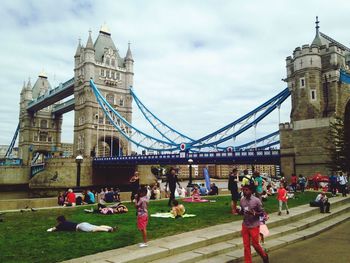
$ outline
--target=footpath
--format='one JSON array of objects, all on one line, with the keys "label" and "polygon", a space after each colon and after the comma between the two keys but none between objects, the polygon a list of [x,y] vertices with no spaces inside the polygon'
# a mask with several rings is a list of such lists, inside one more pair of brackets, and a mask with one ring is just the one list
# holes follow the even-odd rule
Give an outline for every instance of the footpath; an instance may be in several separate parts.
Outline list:
[{"label": "footpath", "polygon": [[[317,261],[307,260],[305,255],[309,255],[317,259],[318,263],[329,262],[340,263],[347,262],[332,252],[332,247],[337,247],[339,243],[344,245],[342,250],[349,253],[348,245],[349,235],[341,235],[346,239],[338,239],[332,235],[329,240],[321,234],[344,222],[349,223],[350,215],[350,197],[336,197],[330,199],[332,213],[328,214],[323,214],[319,213],[319,208],[312,207],[305,205],[290,209],[290,214],[279,216],[275,213],[269,214],[270,218],[267,223],[270,230],[270,234],[265,241],[264,247],[268,252],[270,256],[270,262],[276,262],[281,263],[305,262],[312,263]],[[167,237],[149,241],[149,246],[144,248],[139,248],[137,244],[66,261],[70,263],[94,262],[101,263],[139,263],[143,262],[164,263],[190,262],[205,263],[238,262],[244,262],[243,255],[243,248],[242,239],[240,235],[241,225],[241,221],[218,225],[202,229]],[[292,251],[290,245],[297,246],[306,240],[313,237],[318,238],[311,244],[322,243],[318,246],[309,248],[309,243]],[[323,256],[326,253],[333,254],[328,262]],[[254,262],[261,262],[261,258],[255,258]],[[278,254],[282,250],[284,255]],[[346,256],[346,260],[350,258]],[[280,258],[283,257],[285,261]]]},{"label": "footpath", "polygon": [[[349,219],[342,223],[327,231],[323,232],[316,236],[276,250],[269,253],[269,258],[271,263],[300,263],[304,262],[311,263],[345,263],[350,262],[350,252],[349,248],[350,232],[350,221]],[[252,263],[261,263],[260,257],[255,257]]]}]

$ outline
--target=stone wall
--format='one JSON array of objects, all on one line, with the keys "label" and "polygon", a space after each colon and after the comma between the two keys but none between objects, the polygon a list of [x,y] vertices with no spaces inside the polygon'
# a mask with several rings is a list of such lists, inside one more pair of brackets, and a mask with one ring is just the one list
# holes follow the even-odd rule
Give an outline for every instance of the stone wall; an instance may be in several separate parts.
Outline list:
[{"label": "stone wall", "polygon": [[292,173],[294,173],[298,175],[301,174],[305,176],[310,176],[318,172],[325,175],[329,174],[329,170],[327,167],[327,163],[329,160],[328,152],[326,150],[326,138],[329,128],[329,122],[332,120],[328,118],[323,118],[322,120],[318,120],[313,119],[309,122],[306,120],[303,121],[303,125],[296,123],[295,125],[291,126],[285,124],[280,126],[281,152],[281,169],[284,175],[289,178]]},{"label": "stone wall", "polygon": [[21,166],[2,166],[0,170],[0,185],[17,185],[28,184],[30,168],[29,167]]},{"label": "stone wall", "polygon": [[[62,188],[75,187],[77,180],[77,165],[74,158],[54,158],[48,160],[45,167],[45,170],[35,175],[29,182],[29,187],[33,189],[34,188]],[[92,159],[88,158],[84,158],[84,160],[81,166],[80,187],[88,186],[92,185]]]}]

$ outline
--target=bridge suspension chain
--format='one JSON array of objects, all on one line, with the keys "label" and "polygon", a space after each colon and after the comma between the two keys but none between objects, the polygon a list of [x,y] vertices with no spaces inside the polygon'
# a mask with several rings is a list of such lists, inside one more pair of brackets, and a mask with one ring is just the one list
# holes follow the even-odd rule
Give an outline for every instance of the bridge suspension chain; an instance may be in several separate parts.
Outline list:
[{"label": "bridge suspension chain", "polygon": [[103,111],[105,115],[115,128],[129,141],[133,143],[137,146],[148,150],[159,151],[167,151],[171,152],[179,149],[179,146],[175,143],[158,139],[143,132],[132,125],[111,106],[108,102],[102,95],[92,80],[90,80],[90,85],[94,93],[98,103]]},{"label": "bridge suspension chain", "polygon": [[[236,137],[250,128],[256,125],[286,100],[290,95],[288,87],[281,92],[277,95],[247,114],[237,120],[214,132],[196,141],[190,143],[189,148],[205,148],[219,145],[224,142],[234,137]],[[237,125],[241,125],[239,129],[235,133],[228,135],[220,136],[222,134],[225,134],[227,130],[231,129],[232,127]],[[252,121],[246,121],[250,118],[254,116],[254,115],[258,116]],[[217,139],[219,135],[220,139]]]},{"label": "bridge suspension chain", "polygon": [[14,147],[16,140],[17,139],[20,127],[20,124],[18,123],[16,130],[10,144],[8,149],[7,150],[5,156],[5,158],[10,158],[11,156],[12,151]]},{"label": "bridge suspension chain", "polygon": [[135,93],[131,87],[130,91],[133,98],[138,107],[143,115],[146,119],[159,134],[165,139],[172,143],[176,143],[177,144],[187,142],[191,142],[195,140],[191,138],[186,135],[183,134],[171,127],[161,120],[146,107],[140,100]]}]

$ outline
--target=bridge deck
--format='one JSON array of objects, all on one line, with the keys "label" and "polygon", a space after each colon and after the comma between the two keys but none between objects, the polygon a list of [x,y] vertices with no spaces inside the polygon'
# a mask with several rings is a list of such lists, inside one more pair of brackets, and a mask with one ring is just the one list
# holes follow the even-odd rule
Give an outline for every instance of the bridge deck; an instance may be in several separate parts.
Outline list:
[{"label": "bridge deck", "polygon": [[248,151],[226,152],[189,153],[183,152],[175,154],[151,155],[122,156],[120,157],[98,157],[94,158],[93,163],[94,166],[111,166],[123,164],[135,164],[133,165],[142,164],[188,164],[188,160],[192,159],[194,164],[263,164],[280,165],[280,150],[258,150],[256,151]]}]

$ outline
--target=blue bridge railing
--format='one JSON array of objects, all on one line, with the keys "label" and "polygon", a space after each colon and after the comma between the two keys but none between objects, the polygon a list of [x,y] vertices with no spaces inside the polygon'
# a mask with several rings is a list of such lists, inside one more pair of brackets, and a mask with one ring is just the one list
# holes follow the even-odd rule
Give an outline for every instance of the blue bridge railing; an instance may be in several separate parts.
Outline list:
[{"label": "blue bridge railing", "polygon": [[31,167],[30,178],[31,178],[37,174],[38,173],[44,170],[45,168],[45,163],[41,163],[43,164],[37,164],[31,165]]},{"label": "blue bridge railing", "polygon": [[194,153],[182,152],[174,154],[148,155],[125,156],[115,157],[95,157],[93,160],[93,166],[107,165],[130,164],[136,165],[137,164],[188,164],[188,160],[192,159],[194,164],[231,164],[235,163],[240,164],[271,164],[280,165],[280,150],[251,150],[249,151],[223,152],[204,152]]}]

